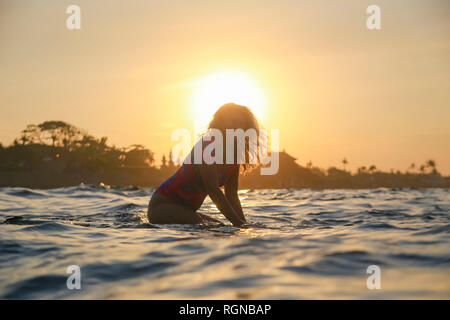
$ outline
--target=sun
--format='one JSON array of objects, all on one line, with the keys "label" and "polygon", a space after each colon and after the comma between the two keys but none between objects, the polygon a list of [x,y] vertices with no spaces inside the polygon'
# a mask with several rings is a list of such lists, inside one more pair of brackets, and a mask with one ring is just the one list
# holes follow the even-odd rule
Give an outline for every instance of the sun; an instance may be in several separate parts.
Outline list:
[{"label": "sun", "polygon": [[198,133],[204,131],[216,110],[225,103],[231,102],[249,107],[260,121],[264,114],[265,104],[265,100],[263,92],[258,86],[255,81],[245,74],[236,72],[219,72],[204,77],[194,82],[193,102],[194,130]]}]

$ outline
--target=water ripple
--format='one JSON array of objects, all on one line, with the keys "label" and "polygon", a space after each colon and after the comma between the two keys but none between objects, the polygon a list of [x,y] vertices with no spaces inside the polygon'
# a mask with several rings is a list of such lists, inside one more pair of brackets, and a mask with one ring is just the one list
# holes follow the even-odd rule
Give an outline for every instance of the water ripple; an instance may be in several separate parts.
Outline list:
[{"label": "water ripple", "polygon": [[[20,188],[0,188],[0,298],[36,299],[87,298],[228,298],[232,299],[311,298],[450,298],[450,191],[445,189],[314,190],[306,189],[264,190],[240,190],[244,210],[249,221],[243,228],[235,228],[219,214],[209,199],[201,210],[220,220],[219,224],[197,225],[154,225],[147,222],[146,213],[149,198],[154,189],[133,187],[117,188],[101,185],[81,185],[72,187],[43,190]],[[73,264],[81,266],[83,290],[75,292],[66,288],[66,267]],[[382,290],[376,294],[366,288],[367,268],[375,264],[382,269]]]}]

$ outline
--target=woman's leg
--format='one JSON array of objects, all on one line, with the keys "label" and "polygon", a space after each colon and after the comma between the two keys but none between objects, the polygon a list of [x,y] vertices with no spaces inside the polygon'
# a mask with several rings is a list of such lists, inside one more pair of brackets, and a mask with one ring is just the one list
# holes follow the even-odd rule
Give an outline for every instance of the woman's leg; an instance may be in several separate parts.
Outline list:
[{"label": "woman's leg", "polygon": [[196,212],[189,209],[180,205],[171,203],[161,203],[155,206],[149,206],[148,217],[150,223],[161,224],[197,224],[202,223],[202,219],[198,216]]},{"label": "woman's leg", "polygon": [[221,222],[204,214],[196,212],[190,209],[172,202],[171,200],[162,195],[156,194],[152,198],[149,204],[148,209],[148,218],[150,223],[161,224],[197,224],[210,222],[217,223]]}]

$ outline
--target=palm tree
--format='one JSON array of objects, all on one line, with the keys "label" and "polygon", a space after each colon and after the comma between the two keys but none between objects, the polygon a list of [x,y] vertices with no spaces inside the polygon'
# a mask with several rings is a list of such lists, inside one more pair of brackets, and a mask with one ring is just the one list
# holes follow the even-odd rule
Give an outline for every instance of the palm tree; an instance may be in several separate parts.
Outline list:
[{"label": "palm tree", "polygon": [[342,161],[343,165],[343,169],[345,172],[346,166],[348,163],[348,161],[345,157]]},{"label": "palm tree", "polygon": [[426,162],[426,166],[430,168],[432,172],[432,173],[436,173],[437,172],[436,169],[436,162],[433,160],[431,159]]},{"label": "palm tree", "polygon": [[377,169],[375,165],[371,165],[368,170],[369,170],[369,171],[372,175],[376,170]]},{"label": "palm tree", "polygon": [[307,164],[307,168],[311,168],[312,166],[312,162],[310,161],[308,162],[307,162],[306,166]]}]

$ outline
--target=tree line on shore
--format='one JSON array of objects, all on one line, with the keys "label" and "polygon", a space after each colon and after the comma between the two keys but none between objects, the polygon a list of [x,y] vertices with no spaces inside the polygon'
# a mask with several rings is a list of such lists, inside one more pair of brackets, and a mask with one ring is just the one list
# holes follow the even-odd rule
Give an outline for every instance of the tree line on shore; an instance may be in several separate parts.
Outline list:
[{"label": "tree line on shore", "polygon": [[[0,176],[5,181],[0,181],[0,186],[22,186],[51,187],[75,184],[83,182],[96,183],[103,182],[116,185],[131,184],[143,186],[152,186],[161,182],[176,170],[177,166],[172,162],[171,157],[163,155],[160,167],[156,167],[154,153],[143,146],[135,144],[128,147],[118,147],[108,144],[107,137],[96,138],[85,131],[63,121],[46,121],[37,125],[31,124],[26,127],[10,146],[4,147],[0,144]],[[259,170],[254,170],[242,178],[242,187],[247,188],[274,188],[299,187],[338,188],[396,186],[405,187],[449,187],[450,178],[440,176],[434,160],[429,160],[418,166],[413,162],[405,172],[398,171],[382,172],[374,165],[359,167],[354,174],[345,169],[349,163],[345,157],[342,161],[342,169],[333,166],[326,170],[314,166],[310,160],[305,166],[298,165],[295,158],[283,151],[280,155],[280,170],[275,176],[259,176]]]},{"label": "tree line on shore", "polygon": [[0,169],[33,169],[38,168],[45,162],[56,162],[64,165],[66,170],[82,170],[95,171],[127,166],[133,166],[148,167],[154,164],[154,153],[143,146],[135,144],[123,149],[107,143],[107,137],[96,138],[85,131],[63,121],[46,121],[38,125],[30,124],[21,132],[21,136],[13,141],[12,145],[5,148],[0,145]]}]

